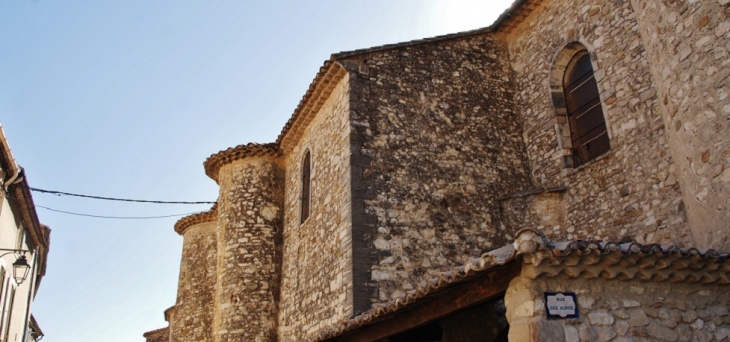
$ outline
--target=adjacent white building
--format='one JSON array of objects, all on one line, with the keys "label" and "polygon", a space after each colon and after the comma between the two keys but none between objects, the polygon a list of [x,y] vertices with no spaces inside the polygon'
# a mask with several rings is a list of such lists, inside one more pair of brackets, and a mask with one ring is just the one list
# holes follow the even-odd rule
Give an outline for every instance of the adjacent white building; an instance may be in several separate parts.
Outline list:
[{"label": "adjacent white building", "polygon": [[32,304],[45,270],[50,238],[50,230],[47,226],[40,224],[24,171],[15,160],[4,133],[0,124],[0,297],[0,342],[18,342],[37,341],[43,336],[39,326],[31,314]]}]

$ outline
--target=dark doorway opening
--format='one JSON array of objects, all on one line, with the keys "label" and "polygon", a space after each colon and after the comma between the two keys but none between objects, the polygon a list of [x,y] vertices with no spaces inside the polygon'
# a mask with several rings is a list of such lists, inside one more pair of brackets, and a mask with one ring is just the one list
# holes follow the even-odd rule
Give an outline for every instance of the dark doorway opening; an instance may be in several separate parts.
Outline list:
[{"label": "dark doorway opening", "polygon": [[380,342],[508,342],[509,325],[506,318],[506,311],[503,295],[491,300],[477,304],[421,326],[414,328],[380,340]]}]

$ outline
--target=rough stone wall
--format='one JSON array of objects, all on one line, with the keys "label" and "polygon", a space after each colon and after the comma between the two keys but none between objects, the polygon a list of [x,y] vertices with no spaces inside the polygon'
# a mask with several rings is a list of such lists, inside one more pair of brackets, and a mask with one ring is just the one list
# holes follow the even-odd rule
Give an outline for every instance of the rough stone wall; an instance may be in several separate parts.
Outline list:
[{"label": "rough stone wall", "polygon": [[677,173],[681,184],[695,246],[705,248],[730,249],[730,134],[730,77],[730,3],[726,0],[691,1],[669,0],[661,1],[631,0],[633,7],[637,14],[640,31],[646,49],[659,99],[673,157],[677,164]]},{"label": "rough stone wall", "polygon": [[277,317],[278,313],[283,215],[284,171],[273,159],[262,157],[251,157],[222,166],[218,176],[220,188],[218,206],[218,246],[216,298],[214,324],[214,341],[277,341]]},{"label": "rough stone wall", "polygon": [[[525,154],[518,117],[514,114],[511,72],[505,47],[485,34],[413,45],[349,57],[341,61],[351,73],[352,93],[353,234],[355,277],[366,274],[366,282],[355,281],[355,292],[369,296],[370,303],[387,301],[403,294],[421,282],[496,247],[506,244],[511,232],[501,222],[497,197],[529,188],[529,168]],[[367,309],[367,305],[356,305],[356,310]]]},{"label": "rough stone wall", "polygon": [[196,225],[188,228],[183,234],[183,246],[176,304],[170,319],[170,342],[213,342],[213,326],[216,273],[217,255],[217,239],[217,222],[209,222]]},{"label": "rough stone wall", "polygon": [[[605,1],[591,0],[556,0],[544,2],[510,33],[500,35],[509,45],[510,56],[515,75],[516,108],[524,124],[524,136],[535,184],[539,188],[566,188],[562,196],[565,216],[563,222],[550,222],[551,227],[539,221],[551,221],[550,214],[532,210],[540,215],[527,220],[546,233],[551,240],[596,239],[618,240],[628,235],[640,242],[685,245],[690,241],[685,211],[678,182],[677,167],[668,147],[667,130],[662,119],[648,59],[641,40],[635,14],[628,0]],[[561,123],[552,104],[550,78],[553,61],[565,46],[576,41],[582,43],[590,52],[610,138],[611,151],[577,168],[563,168],[563,160],[571,151],[561,148],[564,131],[558,133]]]},{"label": "rough stone wall", "polygon": [[[519,276],[511,283],[506,295],[507,317],[510,323],[509,341],[564,341],[568,342],[593,341],[726,341],[730,335],[730,288],[726,286],[712,285],[664,283],[612,280],[607,281],[600,278],[585,280],[560,277],[533,281]],[[546,319],[543,295],[545,291],[554,292],[568,291],[577,293],[579,318],[550,320]]]},{"label": "rough stone wall", "polygon": [[[324,328],[352,315],[352,275],[350,197],[350,170],[348,161],[350,156],[348,102],[349,91],[347,75],[337,85],[291,153],[285,157],[287,166],[286,183],[282,292],[279,317],[279,333],[282,341],[299,341],[304,340]],[[300,225],[301,169],[304,156],[308,150],[311,156],[311,194],[309,219]]]}]

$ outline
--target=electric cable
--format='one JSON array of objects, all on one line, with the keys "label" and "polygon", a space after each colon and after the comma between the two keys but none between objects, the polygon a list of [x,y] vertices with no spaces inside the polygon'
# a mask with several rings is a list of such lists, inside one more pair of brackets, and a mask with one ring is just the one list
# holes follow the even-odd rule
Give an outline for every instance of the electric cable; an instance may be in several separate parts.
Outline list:
[{"label": "electric cable", "polygon": [[115,201],[134,202],[144,203],[165,204],[215,204],[215,201],[168,201],[148,200],[130,199],[107,197],[80,194],[70,193],[52,190],[47,190],[30,187],[27,188],[30,190],[36,192],[51,194],[59,196],[70,196],[103,200]]},{"label": "electric cable", "polygon": [[51,211],[66,214],[78,216],[98,218],[111,219],[154,219],[174,217],[185,216],[198,213],[200,212],[194,212],[181,214],[177,214],[158,216],[113,216],[95,215],[79,213],[65,211],[54,209],[47,207],[39,205],[35,205],[35,207],[42,208]]}]

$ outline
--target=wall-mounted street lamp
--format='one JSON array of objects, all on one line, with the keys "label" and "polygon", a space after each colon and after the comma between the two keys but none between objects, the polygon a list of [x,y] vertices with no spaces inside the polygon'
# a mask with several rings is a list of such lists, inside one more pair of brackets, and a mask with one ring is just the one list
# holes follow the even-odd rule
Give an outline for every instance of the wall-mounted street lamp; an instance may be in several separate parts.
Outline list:
[{"label": "wall-mounted street lamp", "polygon": [[26,250],[4,249],[0,249],[0,252],[3,251],[7,252],[1,255],[0,254],[0,258],[8,254],[13,253],[18,254],[17,259],[13,264],[13,276],[19,286],[26,279],[31,267],[28,263],[25,254],[30,252]]}]

